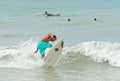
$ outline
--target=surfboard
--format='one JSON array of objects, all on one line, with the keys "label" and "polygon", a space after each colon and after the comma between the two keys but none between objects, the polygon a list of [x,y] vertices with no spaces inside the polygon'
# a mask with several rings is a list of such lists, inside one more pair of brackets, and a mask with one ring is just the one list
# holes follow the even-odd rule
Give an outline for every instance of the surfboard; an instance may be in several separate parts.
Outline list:
[{"label": "surfboard", "polygon": [[48,50],[48,51],[45,55],[44,60],[43,58],[44,62],[43,66],[53,66],[57,61],[62,52],[63,47],[64,43],[64,39],[63,38],[59,40]]}]

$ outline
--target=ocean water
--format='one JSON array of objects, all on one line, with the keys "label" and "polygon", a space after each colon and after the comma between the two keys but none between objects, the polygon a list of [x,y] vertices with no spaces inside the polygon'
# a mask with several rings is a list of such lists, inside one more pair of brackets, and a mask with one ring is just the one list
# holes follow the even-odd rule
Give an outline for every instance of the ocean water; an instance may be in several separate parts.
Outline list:
[{"label": "ocean water", "polygon": [[[120,37],[120,4],[119,6],[120,1],[118,0],[76,0],[72,1],[68,0],[15,0],[0,0],[0,81],[120,81]],[[40,57],[39,53],[35,54],[33,53],[36,48],[38,41],[45,35],[50,32],[57,35],[57,39],[64,38],[65,43],[62,54],[56,63],[53,67],[42,67],[43,62]],[[45,11],[55,14],[60,13],[62,16],[48,17],[43,15]],[[72,19],[69,23],[67,19]],[[95,18],[98,20],[94,21],[94,19]],[[50,42],[53,43],[55,42]]]}]

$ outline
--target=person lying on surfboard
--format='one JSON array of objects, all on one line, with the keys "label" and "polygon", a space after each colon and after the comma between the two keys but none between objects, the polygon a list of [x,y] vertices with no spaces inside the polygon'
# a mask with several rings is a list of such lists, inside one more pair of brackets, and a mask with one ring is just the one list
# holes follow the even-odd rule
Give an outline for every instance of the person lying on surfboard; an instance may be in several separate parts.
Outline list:
[{"label": "person lying on surfboard", "polygon": [[42,15],[53,16],[61,16],[61,14],[51,14],[46,11],[45,10],[45,14]]},{"label": "person lying on surfboard", "polygon": [[52,41],[52,42],[56,40],[57,39],[56,35],[54,35],[50,33],[49,34],[43,37],[38,43],[37,48],[34,53],[37,53],[39,49],[39,53],[40,52],[42,59],[43,59],[45,55],[45,51],[47,47],[48,48],[52,47],[52,44],[48,42]]}]

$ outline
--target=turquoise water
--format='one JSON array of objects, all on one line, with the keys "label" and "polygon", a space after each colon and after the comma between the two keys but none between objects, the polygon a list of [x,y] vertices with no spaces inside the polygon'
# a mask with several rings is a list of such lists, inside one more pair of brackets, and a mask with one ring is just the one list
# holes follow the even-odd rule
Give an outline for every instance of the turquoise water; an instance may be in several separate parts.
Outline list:
[{"label": "turquoise water", "polygon": [[[60,1],[56,0],[49,1],[51,0],[0,0],[0,77],[0,81],[57,81],[119,81],[120,69],[120,61],[119,63],[120,55],[120,31],[120,4],[119,6],[120,1],[118,0],[73,0],[75,1],[64,0]],[[50,32],[57,35],[59,40],[62,36],[64,38],[65,42],[64,48],[62,53],[57,63],[53,67],[49,68],[43,68],[41,59],[38,52],[38,54],[32,54],[36,48],[38,41],[45,35]],[[46,11],[55,14],[59,13],[62,15],[58,17],[48,17],[42,14]],[[66,20],[70,18],[72,20],[69,22]],[[98,21],[93,21],[95,17]]]}]

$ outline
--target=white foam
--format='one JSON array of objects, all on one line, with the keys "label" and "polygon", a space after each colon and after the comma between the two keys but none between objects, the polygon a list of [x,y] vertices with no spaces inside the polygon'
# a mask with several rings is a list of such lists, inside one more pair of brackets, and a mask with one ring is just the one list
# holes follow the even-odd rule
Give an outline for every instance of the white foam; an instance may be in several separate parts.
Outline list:
[{"label": "white foam", "polygon": [[[70,60],[66,62],[69,62],[67,63],[71,62],[71,59],[73,62],[73,59],[75,60],[74,58],[78,58],[76,60],[81,58],[78,57],[81,55],[83,55],[89,57],[94,60],[94,61],[99,63],[99,62],[103,63],[101,62],[107,62],[111,65],[116,67],[120,67],[120,49],[119,51],[120,47],[120,43],[116,43],[104,42],[98,42],[92,41],[90,42],[86,42],[79,44],[75,46],[69,47],[64,48],[63,52],[62,56],[63,55],[61,58],[63,61],[63,58],[68,59]],[[76,56],[73,58],[70,57],[72,56]]]},{"label": "white foam", "polygon": [[4,67],[17,68],[29,68],[27,69],[37,67],[41,67],[43,62],[42,61],[40,56],[39,53],[35,54],[33,52],[35,51],[37,43],[30,40],[26,41],[25,42],[23,41],[22,43],[18,44],[19,45],[15,47],[17,48],[11,48],[7,47],[7,49],[5,48],[0,50],[0,60],[1,58],[0,63],[0,67]]},{"label": "white foam", "polygon": [[[116,67],[120,67],[120,43],[101,42],[97,42],[91,41],[93,42],[87,42],[81,43],[75,46],[69,47],[64,47],[63,50],[62,54],[57,64],[62,63],[60,62],[65,63],[63,62],[69,63],[74,61],[80,59],[80,55],[86,56],[91,58],[89,59],[93,59],[94,61],[99,63],[99,62],[103,63],[101,62],[107,62],[111,65]],[[26,69],[33,68],[37,68],[42,66],[43,65],[43,61],[41,59],[41,55],[40,57],[39,52],[36,54],[32,53],[35,51],[37,44],[37,42],[30,39],[31,40],[24,41],[19,43],[18,45],[9,47],[0,47],[0,68],[4,67],[15,68],[28,68]]]}]

